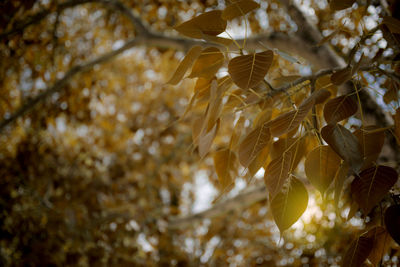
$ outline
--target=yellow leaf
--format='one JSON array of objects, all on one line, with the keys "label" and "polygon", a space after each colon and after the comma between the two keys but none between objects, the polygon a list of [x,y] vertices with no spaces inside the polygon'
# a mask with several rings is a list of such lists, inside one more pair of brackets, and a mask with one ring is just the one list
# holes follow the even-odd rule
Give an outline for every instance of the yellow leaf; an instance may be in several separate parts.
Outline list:
[{"label": "yellow leaf", "polygon": [[193,47],[192,47],[184,58],[181,62],[173,75],[167,83],[170,84],[175,85],[181,81],[188,69],[192,66],[194,62],[200,55],[202,48],[199,46],[195,46]]},{"label": "yellow leaf", "polygon": [[201,53],[201,54],[197,59],[193,66],[191,74],[190,73],[189,78],[200,77],[202,77],[208,79],[212,78],[223,64],[224,62],[224,56],[222,52],[217,48],[213,47],[211,47],[204,49]]}]

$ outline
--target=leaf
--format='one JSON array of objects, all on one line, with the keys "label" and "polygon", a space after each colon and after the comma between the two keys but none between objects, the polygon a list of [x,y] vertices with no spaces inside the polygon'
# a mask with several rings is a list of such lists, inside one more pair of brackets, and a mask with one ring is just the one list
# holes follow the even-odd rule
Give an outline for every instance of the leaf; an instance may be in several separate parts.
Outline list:
[{"label": "leaf", "polygon": [[256,159],[252,160],[248,167],[248,179],[252,178],[258,171],[261,167],[263,167],[269,155],[270,149],[270,142],[268,142],[268,145],[261,150],[255,158]]},{"label": "leaf", "polygon": [[281,115],[274,119],[266,123],[270,128],[271,133],[273,137],[278,137],[297,128],[305,118],[311,109],[314,104],[314,100],[305,100],[299,107],[297,110],[290,111]]},{"label": "leaf", "polygon": [[351,243],[343,259],[342,264],[341,266],[346,267],[355,267],[362,266],[364,262],[368,257],[371,252],[373,247],[373,243],[374,239],[372,237],[368,237],[363,235],[361,235]]},{"label": "leaf", "polygon": [[202,77],[208,79],[212,78],[223,64],[224,62],[224,56],[222,52],[217,48],[213,47],[208,47],[210,48],[205,48],[201,53],[201,54],[197,59],[193,66],[191,74],[190,73],[189,78],[200,77]]},{"label": "leaf", "polygon": [[336,11],[348,8],[352,6],[356,0],[331,0],[329,4],[331,10]]},{"label": "leaf", "polygon": [[321,195],[325,195],[323,194],[334,180],[339,167],[341,163],[341,158],[328,146],[324,145],[316,148],[309,153],[305,161],[305,169],[306,175],[311,184],[321,192]]},{"label": "leaf", "polygon": [[369,167],[371,167],[372,163],[376,162],[377,159],[382,149],[384,142],[385,136],[384,129],[376,126],[367,126],[361,129],[357,129],[354,133],[360,143],[362,156],[364,161],[362,169]]},{"label": "leaf", "polygon": [[318,89],[320,90],[316,90],[311,96],[314,100],[314,103],[315,105],[320,104],[324,102],[331,96],[331,92],[329,90],[325,89]]},{"label": "leaf", "polygon": [[301,160],[305,155],[307,151],[307,141],[305,137],[306,136],[304,136],[299,139],[300,138],[282,138],[273,143],[271,151],[271,159],[275,159],[281,156],[285,151],[290,152],[292,153],[290,171],[294,171]]},{"label": "leaf", "polygon": [[388,233],[385,229],[385,228],[380,226],[376,226],[370,230],[365,234],[368,237],[373,238],[373,247],[368,257],[371,263],[375,266],[379,266],[379,262],[381,261],[383,257],[389,249],[391,245],[391,239]]},{"label": "leaf", "polygon": [[268,165],[265,171],[264,178],[265,183],[270,195],[270,198],[273,199],[281,190],[283,186],[288,178],[290,173],[292,152],[284,152],[282,156],[271,161]]},{"label": "leaf", "polygon": [[199,137],[198,144],[199,150],[199,154],[202,159],[209,151],[211,147],[213,141],[218,131],[220,123],[220,122],[219,118],[215,124],[214,124],[213,128],[208,131],[205,130],[205,127]]},{"label": "leaf", "polygon": [[380,165],[369,168],[361,172],[359,176],[354,179],[351,185],[351,190],[353,197],[364,213],[366,215],[368,215],[374,206],[378,204],[389,191],[396,182],[398,178],[396,170],[390,167]]},{"label": "leaf", "polygon": [[332,83],[331,79],[331,75],[326,75],[319,77],[315,82],[315,86],[316,90],[325,89],[329,91],[330,91],[332,96],[336,96],[338,88],[337,87],[337,86]]},{"label": "leaf", "polygon": [[235,18],[239,17],[248,13],[255,9],[259,8],[260,6],[259,4],[251,0],[241,0],[231,4],[224,9],[222,13],[222,18],[226,20],[231,20]]},{"label": "leaf", "polygon": [[254,160],[260,151],[265,148],[268,144],[271,137],[269,128],[264,125],[262,125],[249,133],[244,139],[241,143],[239,147],[239,161],[246,169],[253,160]]},{"label": "leaf", "polygon": [[390,32],[397,34],[400,34],[400,20],[397,19],[393,17],[389,16],[385,16],[383,19],[382,23],[386,25],[389,28]]},{"label": "leaf", "polygon": [[400,229],[399,224],[400,226],[400,205],[393,205],[386,209],[384,217],[384,221],[385,223],[386,229],[392,238],[400,245]]},{"label": "leaf", "polygon": [[237,162],[236,156],[232,151],[226,148],[227,149],[222,149],[215,152],[213,156],[215,169],[218,176],[218,178],[221,191],[222,190],[231,185],[233,181],[232,174],[235,175],[236,173],[236,160]]},{"label": "leaf", "polygon": [[400,145],[400,109],[399,107],[396,111],[395,115],[394,116],[395,130],[394,130],[395,132],[396,140],[399,145]]},{"label": "leaf", "polygon": [[206,12],[194,18],[179,25],[174,27],[175,30],[186,36],[194,38],[201,39],[206,35],[215,36],[225,31],[227,22],[221,18],[222,12],[223,11],[217,10]]},{"label": "leaf", "polygon": [[363,159],[360,145],[357,139],[350,131],[340,124],[334,125],[327,125],[321,129],[321,133],[322,137],[337,154],[348,163],[351,169],[356,173],[358,173],[363,164]]},{"label": "leaf", "polygon": [[335,176],[334,185],[334,201],[336,212],[338,212],[339,202],[343,186],[345,181],[348,176],[347,173],[348,175],[349,165],[344,162],[342,162]]},{"label": "leaf", "polygon": [[349,67],[344,68],[344,69],[337,71],[331,75],[331,80],[334,85],[340,85],[344,83],[352,78],[352,69]]},{"label": "leaf", "polygon": [[170,84],[175,85],[179,83],[182,79],[189,68],[193,65],[194,61],[198,58],[200,54],[202,49],[201,46],[193,46],[188,52],[187,54],[181,62],[173,75],[167,83]]},{"label": "leaf", "polygon": [[253,87],[259,84],[263,80],[269,69],[272,63],[273,57],[273,52],[270,50],[250,55],[245,55],[236,57],[230,60],[228,67],[228,71],[232,79],[236,85],[243,89],[248,89]]},{"label": "leaf", "polygon": [[279,192],[272,200],[270,204],[272,213],[275,221],[281,233],[282,232],[287,229],[291,226],[299,219],[306,209],[308,205],[308,194],[306,189],[302,182],[292,175],[289,179],[289,183],[287,187],[283,192]]},{"label": "leaf", "polygon": [[334,124],[347,118],[353,115],[357,112],[357,103],[354,102],[349,96],[345,95],[343,95],[330,100],[325,104],[323,112],[324,112],[324,116],[325,120],[328,124]]}]

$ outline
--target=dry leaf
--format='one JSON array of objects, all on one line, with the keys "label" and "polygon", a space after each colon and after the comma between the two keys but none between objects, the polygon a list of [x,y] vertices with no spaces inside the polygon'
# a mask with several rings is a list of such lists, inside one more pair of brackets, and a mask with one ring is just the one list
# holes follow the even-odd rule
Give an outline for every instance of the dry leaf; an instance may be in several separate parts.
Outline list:
[{"label": "dry leaf", "polygon": [[241,0],[236,2],[235,2],[227,6],[222,13],[222,18],[226,20],[231,20],[238,17],[242,16],[250,12],[255,9],[259,8],[260,6],[259,4],[251,0]]},{"label": "dry leaf", "polygon": [[228,71],[236,85],[243,89],[248,89],[254,87],[260,83],[264,78],[268,71],[272,63],[273,57],[273,52],[270,50],[250,55],[245,55],[236,57],[230,60],[228,67]]}]

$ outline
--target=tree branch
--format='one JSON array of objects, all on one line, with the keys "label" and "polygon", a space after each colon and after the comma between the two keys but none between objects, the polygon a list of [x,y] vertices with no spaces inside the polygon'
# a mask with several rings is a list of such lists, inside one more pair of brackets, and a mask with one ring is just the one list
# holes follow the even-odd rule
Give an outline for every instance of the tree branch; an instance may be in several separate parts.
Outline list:
[{"label": "tree branch", "polygon": [[261,185],[250,189],[230,199],[228,199],[220,203],[214,205],[210,208],[204,211],[184,217],[171,219],[169,222],[168,228],[172,229],[176,229],[183,228],[193,225],[200,222],[204,219],[209,219],[221,216],[231,212],[238,212],[251,206],[257,203],[262,201],[267,200],[267,193],[265,185]]}]

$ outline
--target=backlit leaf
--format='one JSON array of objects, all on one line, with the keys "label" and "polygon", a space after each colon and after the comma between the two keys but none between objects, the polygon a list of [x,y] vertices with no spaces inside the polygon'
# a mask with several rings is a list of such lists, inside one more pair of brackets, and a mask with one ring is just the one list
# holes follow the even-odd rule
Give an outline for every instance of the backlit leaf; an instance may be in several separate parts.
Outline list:
[{"label": "backlit leaf", "polygon": [[181,81],[188,69],[192,66],[194,62],[199,56],[201,52],[202,48],[199,46],[193,46],[188,52],[184,58],[179,65],[175,72],[171,78],[167,83],[174,85],[175,85]]},{"label": "backlit leaf", "polygon": [[324,117],[326,122],[332,124],[336,123],[349,117],[353,115],[357,112],[357,103],[354,102],[349,96],[345,95],[343,95],[330,100],[325,104],[324,109]]},{"label": "backlit leaf", "polygon": [[269,163],[265,171],[264,180],[269,193],[272,200],[281,190],[283,186],[288,178],[290,173],[292,152],[284,152],[280,157],[273,160]]},{"label": "backlit leaf", "polygon": [[239,147],[239,160],[242,165],[247,168],[251,162],[255,159],[258,154],[263,149],[268,145],[271,136],[269,128],[264,125],[262,125],[249,133],[244,139],[241,143]]},{"label": "backlit leaf", "polygon": [[400,222],[400,205],[393,205],[386,209],[384,217],[384,220],[386,228],[391,237],[400,245],[400,226],[399,228]]},{"label": "backlit leaf", "polygon": [[272,199],[270,204],[272,213],[276,224],[281,232],[287,229],[295,223],[299,219],[306,209],[308,205],[308,194],[306,188],[300,180],[293,176],[289,177],[289,183],[285,189],[277,194],[275,198]]},{"label": "backlit leaf", "polygon": [[343,259],[342,264],[341,266],[346,267],[355,267],[362,266],[364,262],[368,257],[372,250],[374,238],[363,235],[361,235],[351,243]]},{"label": "backlit leaf", "polygon": [[379,127],[375,126],[367,126],[360,129],[357,129],[354,133],[358,140],[360,144],[361,148],[361,152],[363,156],[364,162],[362,169],[369,167],[376,161],[382,149],[384,142],[385,138],[385,134],[384,129],[380,129]]},{"label": "backlit leaf", "polygon": [[331,11],[332,10],[336,11],[344,9],[351,7],[356,0],[331,0],[329,4],[330,4]]},{"label": "backlit leaf", "polygon": [[321,133],[322,137],[337,154],[348,163],[351,169],[357,174],[361,168],[363,164],[363,159],[360,145],[356,136],[343,126],[339,124],[334,125],[327,125],[321,129]]},{"label": "backlit leaf", "polygon": [[392,241],[390,236],[384,227],[378,226],[377,226],[369,230],[365,235],[368,237],[373,238],[373,247],[368,257],[369,261],[375,266],[379,266],[379,262],[381,261],[383,257],[388,251],[391,245]]},{"label": "backlit leaf", "polygon": [[292,154],[291,158],[291,162],[290,171],[294,171],[303,157],[306,155],[307,151],[307,138],[303,136],[304,137],[298,138],[294,138],[290,137],[286,138],[282,138],[273,143],[271,149],[271,158],[274,159],[278,158],[286,151],[291,153]]},{"label": "backlit leaf", "polygon": [[335,175],[334,186],[334,202],[336,210],[338,213],[339,202],[341,195],[343,187],[345,181],[348,176],[348,172],[349,168],[348,164],[344,162],[342,162],[340,166]]},{"label": "backlit leaf", "polygon": [[305,169],[306,175],[311,184],[318,189],[323,196],[326,190],[334,180],[335,176],[337,172],[341,162],[341,158],[328,146],[319,146],[310,152],[307,156],[305,163]]},{"label": "backlit leaf", "polygon": [[222,190],[231,185],[233,181],[233,179],[232,175],[235,175],[236,171],[236,160],[237,162],[236,156],[231,150],[227,149],[222,149],[217,151],[216,151],[213,156],[215,169],[218,176],[218,178],[221,191]]},{"label": "backlit leaf", "polygon": [[273,52],[270,50],[262,52],[253,54],[240,56],[231,59],[228,65],[228,71],[236,85],[243,89],[248,89],[253,87],[259,84],[263,80],[269,69],[271,65],[273,58]]},{"label": "backlit leaf", "polygon": [[208,79],[212,78],[223,64],[224,62],[224,56],[222,52],[217,48],[213,47],[208,47],[210,48],[205,48],[195,62],[190,75],[189,74],[189,78],[202,77]]},{"label": "backlit leaf", "polygon": [[385,166],[375,166],[365,170],[361,172],[359,176],[354,179],[351,185],[351,191],[354,198],[357,203],[363,211],[365,215],[369,214],[373,207],[378,204],[389,191],[396,182],[398,178],[398,175],[395,169]]},{"label": "backlit leaf", "polygon": [[222,13],[222,18],[226,20],[231,20],[237,17],[239,17],[248,13],[255,9],[259,8],[260,6],[259,4],[251,0],[241,0],[236,2],[235,2],[227,6]]},{"label": "backlit leaf", "polygon": [[204,35],[208,35],[215,36],[225,31],[227,23],[222,17],[221,19],[222,11],[218,10],[213,10],[215,11],[210,11],[202,14],[194,18],[179,25],[174,27],[175,30],[186,36],[194,38],[203,39]]},{"label": "backlit leaf", "polygon": [[392,33],[400,34],[400,20],[397,19],[393,17],[389,16],[385,16],[383,19],[382,23],[386,25]]}]

